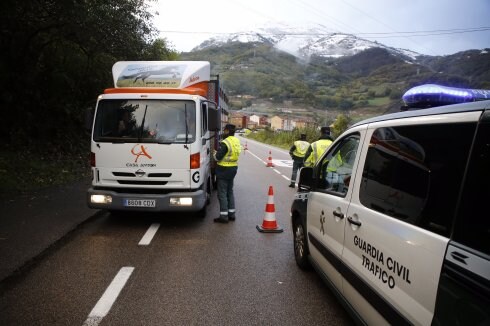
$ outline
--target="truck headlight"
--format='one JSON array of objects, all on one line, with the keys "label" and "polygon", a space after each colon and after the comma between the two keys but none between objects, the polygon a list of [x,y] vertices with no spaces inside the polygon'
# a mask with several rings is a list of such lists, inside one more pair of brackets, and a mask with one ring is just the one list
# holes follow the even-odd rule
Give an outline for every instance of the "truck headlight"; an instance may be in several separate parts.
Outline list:
[{"label": "truck headlight", "polygon": [[170,198],[170,205],[173,206],[192,206],[192,202],[193,202],[191,197],[178,197],[174,198]]},{"label": "truck headlight", "polygon": [[100,204],[108,204],[112,203],[112,197],[108,195],[91,195],[91,203]]}]

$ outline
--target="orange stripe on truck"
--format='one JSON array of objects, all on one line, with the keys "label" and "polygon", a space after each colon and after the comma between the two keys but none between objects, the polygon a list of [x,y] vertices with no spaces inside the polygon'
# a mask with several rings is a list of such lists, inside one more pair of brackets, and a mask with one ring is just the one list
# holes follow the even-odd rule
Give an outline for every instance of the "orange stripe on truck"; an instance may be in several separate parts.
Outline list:
[{"label": "orange stripe on truck", "polygon": [[153,93],[182,94],[199,95],[207,98],[208,94],[208,84],[205,82],[201,83],[195,84],[191,87],[183,88],[184,89],[166,88],[143,88],[129,87],[113,88],[109,88],[104,90],[104,94],[109,94],[132,93]]}]

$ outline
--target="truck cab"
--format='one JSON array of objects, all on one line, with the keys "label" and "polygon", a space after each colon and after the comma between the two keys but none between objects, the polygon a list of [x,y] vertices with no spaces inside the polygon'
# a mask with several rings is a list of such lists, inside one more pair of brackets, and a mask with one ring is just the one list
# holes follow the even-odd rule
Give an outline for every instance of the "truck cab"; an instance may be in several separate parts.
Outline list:
[{"label": "truck cab", "polygon": [[217,145],[220,135],[222,117],[227,112],[218,80],[211,80],[209,62],[177,61],[175,62],[118,62],[113,66],[114,88],[106,89],[98,99],[93,122],[91,144],[92,187],[89,188],[87,199],[89,207],[117,211],[121,210],[138,211],[186,211],[203,212],[210,200],[214,177],[212,151]]}]

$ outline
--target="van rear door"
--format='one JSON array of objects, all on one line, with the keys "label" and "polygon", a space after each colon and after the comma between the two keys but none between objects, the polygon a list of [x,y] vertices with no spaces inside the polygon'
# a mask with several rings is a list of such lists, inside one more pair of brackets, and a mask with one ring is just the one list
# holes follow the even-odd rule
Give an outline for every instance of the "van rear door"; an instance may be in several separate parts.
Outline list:
[{"label": "van rear door", "polygon": [[490,196],[490,111],[486,110],[479,125],[465,179],[460,203],[457,214],[453,237],[446,254],[442,271],[437,298],[434,320],[433,325],[485,325],[490,323],[490,220],[488,216],[488,200]]}]

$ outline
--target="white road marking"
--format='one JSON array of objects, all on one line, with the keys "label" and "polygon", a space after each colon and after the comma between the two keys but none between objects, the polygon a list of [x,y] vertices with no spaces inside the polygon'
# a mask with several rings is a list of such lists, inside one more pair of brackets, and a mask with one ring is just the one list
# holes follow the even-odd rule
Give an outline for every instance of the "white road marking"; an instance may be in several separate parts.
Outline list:
[{"label": "white road marking", "polygon": [[149,245],[160,226],[160,224],[158,223],[153,223],[149,228],[143,237],[138,244],[139,245]]},{"label": "white road marking", "polygon": [[102,296],[89,314],[87,319],[82,326],[97,326],[108,313],[119,294],[134,270],[134,267],[122,267]]},{"label": "white road marking", "polygon": [[285,160],[273,159],[272,162],[277,166],[288,167],[292,167],[293,165],[293,161],[291,160]]},{"label": "white road marking", "polygon": [[[276,165],[283,166],[287,166],[292,167],[292,159],[291,161],[285,160],[271,160],[274,162],[280,162],[283,164],[278,164]],[[291,181],[290,177],[288,177],[282,174],[279,170],[275,169],[272,170],[274,171],[280,175],[285,179],[289,181]],[[264,163],[266,163],[266,162],[256,155],[248,150],[248,152],[260,161]],[[285,165],[289,163],[286,162],[291,162],[291,165]]]},{"label": "white road marking", "polygon": [[267,162],[264,161],[259,157],[253,153],[249,151],[249,153],[259,160],[265,163]]}]

